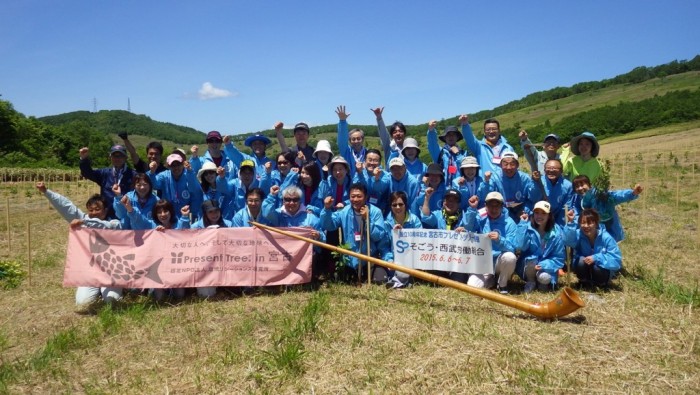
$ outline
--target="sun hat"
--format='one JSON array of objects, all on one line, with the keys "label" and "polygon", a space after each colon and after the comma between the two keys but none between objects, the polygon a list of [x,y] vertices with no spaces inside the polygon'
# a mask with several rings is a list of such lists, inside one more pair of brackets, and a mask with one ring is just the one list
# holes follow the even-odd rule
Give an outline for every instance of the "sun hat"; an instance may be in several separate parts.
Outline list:
[{"label": "sun hat", "polygon": [[350,166],[346,159],[342,156],[338,155],[334,157],[331,160],[328,165],[328,169],[331,170],[335,164],[342,164],[346,167],[348,174],[350,171]]},{"label": "sun hat", "polygon": [[579,147],[579,143],[582,138],[586,138],[592,142],[592,146],[591,153],[592,157],[597,157],[599,153],[599,144],[594,134],[587,131],[573,138],[570,143],[571,148],[571,152],[576,155],[580,155]]},{"label": "sun hat", "polygon": [[197,177],[201,182],[203,174],[207,171],[212,171],[216,172],[217,168],[216,164],[215,163],[210,161],[206,161],[202,167],[197,173]]},{"label": "sun hat", "polygon": [[267,137],[261,134],[262,133],[257,133],[254,135],[250,136],[245,140],[244,144],[249,147],[251,147],[252,143],[255,141],[261,141],[267,145],[271,144],[271,140]]},{"label": "sun hat", "polygon": [[458,137],[457,140],[458,141],[462,140],[463,138],[462,134],[459,129],[455,126],[448,126],[444,131],[443,133],[439,138],[441,141],[446,142],[446,137],[448,133],[456,133]]},{"label": "sun hat", "polygon": [[402,155],[404,155],[405,157],[404,151],[408,148],[413,148],[417,149],[418,153],[419,156],[420,152],[420,149],[417,142],[414,138],[409,137],[404,140],[403,147],[401,151]]},{"label": "sun hat", "polygon": [[426,172],[425,175],[440,175],[444,176],[443,170],[441,166],[439,164],[435,163],[431,163],[428,167]]},{"label": "sun hat", "polygon": [[538,209],[541,210],[547,214],[549,214],[551,210],[551,206],[549,202],[545,201],[540,201],[535,204],[535,205],[533,209],[533,212]]},{"label": "sun hat", "polygon": [[462,159],[461,163],[460,168],[480,168],[480,167],[476,158],[472,156],[468,156],[463,159]]},{"label": "sun hat", "polygon": [[317,153],[320,152],[327,152],[333,155],[333,153],[329,141],[325,140],[319,140],[317,143],[316,148],[312,155],[315,159],[317,157]]}]

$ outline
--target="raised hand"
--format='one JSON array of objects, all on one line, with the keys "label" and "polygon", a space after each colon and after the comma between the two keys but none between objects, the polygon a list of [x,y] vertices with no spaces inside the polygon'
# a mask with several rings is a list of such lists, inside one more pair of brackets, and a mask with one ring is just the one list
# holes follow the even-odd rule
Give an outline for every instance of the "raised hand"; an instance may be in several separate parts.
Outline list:
[{"label": "raised hand", "polygon": [[638,195],[642,193],[643,192],[643,188],[641,184],[636,184],[632,192],[634,195]]},{"label": "raised hand", "polygon": [[284,125],[284,123],[280,121],[279,121],[274,124],[274,129],[277,131],[282,129]]},{"label": "raised hand", "polygon": [[430,200],[429,199],[435,191],[433,187],[427,187],[425,191],[425,199],[428,200]]},{"label": "raised hand", "polygon": [[469,123],[469,116],[465,114],[461,114],[459,118],[460,125],[465,125]]},{"label": "raised hand", "polygon": [[270,192],[273,196],[277,196],[280,190],[280,187],[278,185],[274,185],[270,188]]},{"label": "raised hand", "polygon": [[428,126],[429,130],[434,131],[432,130],[436,130],[437,125],[437,121],[435,120],[431,120],[430,122],[429,120]]},{"label": "raised hand", "polygon": [[492,174],[492,172],[490,171],[486,171],[484,174],[484,181],[488,184],[491,178]]},{"label": "raised hand", "polygon": [[155,161],[151,161],[149,164],[149,168],[151,172],[155,174],[156,171],[158,167],[158,163]]},{"label": "raised hand", "polygon": [[83,160],[89,157],[89,148],[87,147],[82,147],[84,148],[80,148],[79,153],[80,159]]},{"label": "raised hand", "polygon": [[370,109],[375,115],[377,119],[381,119],[384,107],[378,107],[373,109],[371,107]]},{"label": "raised hand", "polygon": [[476,195],[474,195],[470,197],[468,201],[470,207],[475,210],[478,208],[479,200],[478,196]]},{"label": "raised hand", "polygon": [[380,180],[383,173],[383,170],[378,166],[373,170],[373,174],[376,181],[378,181]]},{"label": "raised hand", "polygon": [[198,145],[193,145],[190,149],[190,151],[193,157],[197,157],[199,156],[198,153],[199,149]]},{"label": "raised hand", "polygon": [[344,105],[341,105],[336,108],[336,111],[335,111],[338,116],[339,120],[346,120],[350,115],[350,113],[346,113],[346,109]]},{"label": "raised hand", "polygon": [[523,129],[522,128],[519,132],[518,136],[522,142],[528,138],[528,136],[527,132]]},{"label": "raised hand", "polygon": [[47,188],[44,182],[37,182],[35,186],[42,194],[47,192]]},{"label": "raised hand", "polygon": [[120,201],[123,206],[124,204],[124,206],[129,213],[133,212],[133,207],[131,203],[131,201],[127,195],[124,195],[121,199]]},{"label": "raised hand", "polygon": [[225,170],[222,166],[218,166],[216,170],[217,176],[223,178],[225,175]]},{"label": "raised hand", "polygon": [[333,204],[334,200],[331,196],[327,196],[324,200],[324,205],[325,209],[332,209]]},{"label": "raised hand", "polygon": [[272,163],[270,162],[266,162],[264,165],[265,170],[267,174],[270,174],[272,170]]},{"label": "raised hand", "polygon": [[112,191],[116,197],[122,196],[121,195],[121,189],[119,185],[120,184],[115,183],[112,187]]},{"label": "raised hand", "polygon": [[570,210],[566,212],[566,217],[567,221],[565,222],[569,223],[574,221],[575,213],[573,209]]},{"label": "raised hand", "polygon": [[180,211],[182,216],[184,217],[188,217],[190,214],[190,206],[188,205],[186,205],[182,207]]},{"label": "raised hand", "polygon": [[227,135],[223,137],[223,143],[225,144],[229,144],[231,141],[231,137]]}]

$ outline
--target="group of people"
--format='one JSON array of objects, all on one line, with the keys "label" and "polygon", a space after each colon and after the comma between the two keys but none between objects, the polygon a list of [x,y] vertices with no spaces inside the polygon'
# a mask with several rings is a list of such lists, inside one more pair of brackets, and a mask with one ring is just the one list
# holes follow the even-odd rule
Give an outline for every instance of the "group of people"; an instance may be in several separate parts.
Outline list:
[{"label": "group of people", "polygon": [[[183,149],[175,149],[165,156],[162,144],[153,141],[146,147],[147,159],[143,161],[125,133],[119,135],[124,143],[113,146],[108,154],[112,166],[93,170],[87,146],[79,151],[81,176],[100,184],[101,192],[87,200],[87,214],[40,182],[37,186],[73,227],[84,226],[114,229],[155,229],[160,231],[217,227],[249,227],[251,221],[278,227],[309,227],[314,239],[393,262],[392,231],[406,227],[485,233],[492,243],[493,274],[442,272],[437,273],[475,287],[494,288],[505,295],[514,272],[525,282],[524,291],[556,289],[570,247],[571,270],[582,284],[605,286],[621,268],[622,260],[617,243],[625,237],[614,205],[637,198],[643,187],[620,191],[598,190],[592,186],[601,172],[598,143],[593,133],[585,132],[563,145],[556,134],[546,135],[540,152],[524,130],[518,136],[531,172],[521,171],[521,159],[501,132],[499,122],[493,118],[483,121],[483,138],[477,139],[466,114],[459,117],[459,126],[448,126],[439,134],[436,121],[428,122],[427,145],[431,163],[423,163],[419,157],[421,148],[415,139],[407,136],[404,123],[384,124],[382,107],[371,109],[376,117],[381,147],[366,147],[364,130],[349,127],[346,107],[337,106],[337,151],[324,139],[312,147],[308,144],[310,129],[306,123],[297,123],[293,129],[295,145],[288,146],[282,133],[284,124],[278,121],[274,126],[281,151],[274,156],[267,156],[272,140],[259,133],[248,137],[243,144],[251,151],[242,153],[229,138],[213,130],[206,135],[206,151],[192,145],[189,157]],[[370,275],[374,282],[398,288],[412,284],[409,275],[373,264]],[[88,303],[100,297],[108,301],[122,297],[120,289],[80,287],[75,297],[78,304]],[[332,277],[336,264],[327,251],[315,248],[312,269],[314,279]],[[367,262],[351,257],[345,267],[347,277],[366,276]],[[185,290],[158,290],[153,297],[182,296]],[[197,294],[206,298],[216,294],[216,287],[197,288]],[[130,155],[133,169],[126,162]]]}]

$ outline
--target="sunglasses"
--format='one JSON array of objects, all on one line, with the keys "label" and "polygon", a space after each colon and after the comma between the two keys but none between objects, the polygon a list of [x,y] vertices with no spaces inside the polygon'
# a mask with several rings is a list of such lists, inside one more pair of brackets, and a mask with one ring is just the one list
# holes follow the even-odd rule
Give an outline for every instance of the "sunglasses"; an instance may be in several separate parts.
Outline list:
[{"label": "sunglasses", "polygon": [[286,197],[282,200],[286,203],[296,203],[300,202],[300,198],[288,198]]},{"label": "sunglasses", "polygon": [[405,206],[405,204],[403,203],[395,203],[391,204],[391,207],[395,208],[399,208]]}]

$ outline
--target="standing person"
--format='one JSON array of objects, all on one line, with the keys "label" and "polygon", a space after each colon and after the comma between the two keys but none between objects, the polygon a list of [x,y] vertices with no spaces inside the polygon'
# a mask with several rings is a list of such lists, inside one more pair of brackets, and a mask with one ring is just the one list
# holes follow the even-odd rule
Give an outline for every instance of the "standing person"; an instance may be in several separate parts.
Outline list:
[{"label": "standing person", "polygon": [[622,255],[616,242],[605,229],[600,227],[600,219],[598,213],[593,209],[588,208],[582,211],[578,220],[578,226],[574,221],[574,213],[571,209],[567,214],[569,222],[564,229],[564,239],[566,246],[573,248],[572,270],[576,275],[581,285],[587,286],[591,285],[604,287],[608,286],[611,279],[622,268]]},{"label": "standing person", "polygon": [[203,202],[207,200],[216,200],[222,210],[222,214],[226,220],[226,214],[233,215],[230,208],[233,204],[233,197],[226,185],[226,171],[223,166],[216,167],[216,163],[209,161],[205,161],[203,166],[199,170],[195,179],[199,182],[188,182],[188,187],[193,200],[197,202]]},{"label": "standing person", "polygon": [[518,227],[515,244],[520,253],[516,266],[516,272],[526,283],[524,289],[525,294],[531,292],[536,288],[543,291],[556,289],[558,279],[558,271],[564,267],[565,259],[565,249],[563,237],[563,231],[556,223],[550,211],[551,207],[550,202],[540,201],[535,204],[532,216],[529,221],[526,213],[522,214],[520,223]]},{"label": "standing person", "polygon": [[324,187],[334,199],[336,209],[341,209],[349,203],[349,188],[352,183],[352,180],[350,174],[350,165],[342,156],[338,155],[331,160],[329,167],[330,174],[326,181],[326,186]]},{"label": "standing person", "polygon": [[380,151],[375,149],[368,149],[366,154],[364,163],[356,162],[356,171],[353,179],[353,183],[362,183],[366,188],[369,195],[368,200],[371,204],[379,208],[384,214],[388,209],[388,198],[390,186],[390,176],[380,166],[382,158]]},{"label": "standing person", "polygon": [[[196,174],[192,171],[188,162],[183,160],[181,154],[170,154],[166,159],[170,170],[157,174],[154,173],[157,168],[157,162],[151,162],[149,175],[154,189],[161,191],[161,197],[172,202],[178,215],[181,215],[181,211],[182,207],[187,206],[194,207],[200,204],[201,200],[197,200],[192,196],[190,184],[197,185]],[[190,212],[197,217],[200,213],[198,208],[194,210]]]},{"label": "standing person", "polygon": [[441,166],[435,163],[431,163],[422,179],[423,182],[420,185],[421,189],[417,198],[412,202],[411,211],[416,214],[420,212],[426,197],[426,192],[427,188],[432,188],[433,192],[430,197],[429,202],[429,207],[431,211],[438,210],[442,207],[445,193],[449,188],[444,181],[444,174]]},{"label": "standing person", "polygon": [[484,202],[486,195],[494,189],[490,183],[491,177],[491,172],[486,172],[483,180],[479,173],[479,166],[475,157],[471,156],[467,156],[462,161],[460,165],[460,177],[453,179],[452,188],[460,191],[462,195],[462,209],[465,210],[468,208],[468,201],[470,197],[475,195],[479,197],[479,202]]},{"label": "standing person", "polygon": [[537,171],[533,172],[531,177],[519,170],[519,159],[516,153],[512,152],[506,152],[500,160],[501,176],[496,178],[494,182],[494,189],[501,193],[505,199],[505,203],[511,218],[514,221],[519,220],[520,215],[524,212],[530,214],[534,205],[538,201],[543,200],[543,187],[541,183],[541,174]]},{"label": "standing person", "polygon": [[[367,203],[367,192],[363,184],[351,184],[349,196],[350,204],[336,211],[333,211],[334,198],[328,195],[324,200],[324,207],[320,218],[323,229],[330,232],[342,227],[342,243],[348,246],[348,249],[358,253],[366,254],[369,243],[371,256],[382,258],[379,246],[386,238],[386,233],[384,229],[382,212],[376,207]],[[350,257],[349,264],[350,276],[356,276],[360,266],[360,279],[365,278],[367,272],[366,267],[366,262],[362,261],[355,257]],[[371,278],[374,283],[387,283],[388,273],[386,269],[378,265],[372,265]],[[369,240],[367,240],[367,233],[369,233]],[[369,226],[369,232],[367,232],[367,226]]]},{"label": "standing person", "polygon": [[561,226],[565,226],[565,206],[570,208],[574,206],[574,194],[571,182],[562,176],[563,164],[557,159],[551,159],[546,161],[545,166],[545,178],[544,183],[547,199],[551,205],[551,216],[554,217],[556,223]]},{"label": "standing person", "polygon": [[[158,199],[153,192],[151,180],[148,175],[142,173],[138,173],[134,176],[132,190],[122,197],[121,189],[118,184],[114,184],[113,191],[115,196],[113,208],[122,225],[122,229],[132,229],[136,230],[143,229],[149,229],[151,228],[144,228],[142,223],[151,219],[152,210]],[[134,225],[130,219],[136,215],[143,217],[143,222],[138,222]]]},{"label": "standing person", "polygon": [[445,144],[441,149],[438,143],[437,128],[437,121],[433,120],[429,122],[429,128],[427,134],[428,149],[430,153],[433,163],[437,163],[443,170],[446,185],[452,185],[452,181],[457,175],[458,171],[458,167],[466,153],[457,144],[464,137],[456,126],[449,126],[445,129],[443,134],[438,138]]},{"label": "standing person", "polygon": [[[98,194],[92,195],[86,203],[87,215],[67,198],[59,194],[48,189],[43,182],[37,182],[36,189],[46,197],[54,208],[65,220],[69,222],[72,229],[74,229],[84,226],[91,228],[104,229],[121,229],[121,222],[115,219],[109,220],[107,206],[108,202],[106,198]],[[114,287],[100,287],[82,286],[77,288],[75,298],[77,306],[86,306],[99,300],[109,303],[116,301],[121,300],[123,289]]]},{"label": "standing person", "polygon": [[205,163],[212,162],[217,167],[224,167],[226,174],[237,172],[236,171],[235,164],[226,154],[222,149],[222,145],[223,139],[221,135],[218,131],[210,131],[206,137],[207,149],[204,153],[204,155],[200,155],[199,151],[199,147],[195,145],[191,147],[191,151],[192,155],[189,161],[194,172],[197,173],[201,170]]},{"label": "standing person", "polygon": [[346,110],[345,106],[341,105],[336,108],[336,113],[339,119],[337,129],[338,133],[338,137],[337,141],[339,149],[339,155],[343,157],[349,166],[350,177],[354,176],[357,162],[361,163],[365,162],[366,149],[364,145],[364,131],[358,128],[356,128],[348,132],[348,127],[347,118],[351,115]]},{"label": "standing person", "polygon": [[488,171],[499,176],[501,172],[500,162],[503,155],[507,152],[514,152],[513,148],[501,134],[500,129],[500,123],[494,118],[485,119],[483,129],[485,135],[479,142],[474,135],[467,115],[461,115],[459,119],[462,129],[462,133],[469,149],[477,159],[481,169],[482,176]]},{"label": "standing person", "polygon": [[590,132],[583,132],[582,134],[573,138],[570,143],[570,152],[575,156],[570,156],[568,152],[564,151],[562,155],[564,166],[563,173],[567,179],[572,180],[579,175],[586,175],[590,179],[591,183],[595,183],[595,181],[602,171],[602,167],[597,158],[600,148],[599,144],[594,134]]},{"label": "standing person", "polygon": [[253,221],[264,224],[269,224],[267,220],[262,214],[262,204],[266,194],[259,188],[252,188],[247,191],[245,196],[246,206],[239,210],[234,216],[231,222],[233,227],[251,227],[250,221]]},{"label": "standing person", "polygon": [[302,190],[304,199],[303,203],[307,210],[317,216],[319,216],[323,206],[323,198],[327,195],[328,191],[324,189],[326,185],[323,181],[322,176],[318,167],[314,162],[307,162],[302,168],[299,174],[299,178],[298,187]]},{"label": "standing person", "polygon": [[319,140],[313,155],[315,162],[318,167],[323,179],[326,179],[328,176],[328,165],[333,155],[330,143],[326,140]]},{"label": "standing person", "polygon": [[277,122],[274,126],[278,141],[280,145],[282,153],[289,152],[293,152],[297,165],[300,167],[306,163],[312,161],[314,157],[314,148],[307,144],[308,142],[310,131],[309,125],[301,121],[294,126],[293,133],[296,145],[292,147],[288,147],[282,132],[284,124],[281,122]]},{"label": "standing person", "polygon": [[390,178],[389,193],[392,193],[398,191],[404,191],[411,200],[417,198],[420,192],[420,188],[419,181],[409,174],[408,173],[403,159],[399,157],[394,157],[389,163]]},{"label": "standing person", "polygon": [[401,153],[405,163],[408,172],[417,179],[420,179],[427,171],[427,165],[419,159],[420,149],[416,140],[410,137],[405,139]]},{"label": "standing person", "polygon": [[124,131],[118,134],[121,139],[122,137],[123,144],[128,152],[136,171],[140,173],[145,173],[149,171],[149,164],[154,161],[158,163],[157,174],[168,169],[162,164],[163,147],[161,142],[157,141],[152,141],[148,143],[146,147],[147,161],[144,161],[138,154],[136,149],[128,138],[128,132]]},{"label": "standing person", "polygon": [[94,182],[100,186],[100,195],[104,196],[107,200],[107,208],[109,216],[114,216],[113,206],[114,198],[113,185],[118,184],[123,194],[131,191],[133,180],[136,172],[127,166],[127,158],[125,146],[120,145],[115,145],[111,147],[109,155],[111,166],[106,168],[94,169],[91,166],[88,147],[84,147],[79,150],[80,159],[79,164],[81,175],[85,178]]},{"label": "standing person", "polygon": [[561,156],[557,153],[560,147],[560,140],[558,135],[552,133],[546,136],[543,143],[543,150],[539,152],[530,140],[526,131],[522,129],[519,133],[520,143],[525,155],[527,161],[530,166],[531,172],[537,170],[542,174],[544,174],[545,163],[549,160],[555,159],[559,160]]},{"label": "standing person", "polygon": [[387,167],[390,160],[396,157],[402,157],[402,151],[404,147],[406,132],[406,127],[402,122],[396,121],[390,126],[388,131],[387,128],[382,117],[384,107],[378,107],[370,110],[375,114],[377,120],[378,132],[384,153],[385,163]]},{"label": "standing person", "polygon": [[[272,161],[266,156],[267,146],[271,144],[271,140],[265,136],[259,133],[247,137],[244,143],[246,146],[251,148],[253,155],[248,155],[240,152],[234,144],[232,144],[230,136],[226,136],[223,138],[224,146],[224,151],[228,157],[236,163],[240,163],[245,160],[250,160],[254,162],[258,179],[265,173],[265,164]],[[276,167],[273,161],[272,168]]]},{"label": "standing person", "polygon": [[217,189],[230,199],[230,204],[223,207],[223,214],[225,219],[232,220],[235,214],[246,206],[246,196],[248,191],[253,188],[269,189],[269,184],[261,183],[256,176],[256,168],[255,163],[251,160],[245,160],[240,163],[238,174],[238,178],[231,174],[225,179],[217,178]]},{"label": "standing person", "polygon": [[[409,200],[405,192],[401,191],[397,191],[392,193],[389,198],[390,202],[390,211],[386,216],[384,222],[384,227],[387,234],[387,241],[380,247],[387,250],[380,255],[387,257],[386,261],[394,262],[393,249],[393,230],[423,228],[419,218],[408,210]],[[393,288],[403,288],[409,285],[410,275],[396,270],[394,274],[389,280],[389,285]]]},{"label": "standing person", "polygon": [[495,284],[500,294],[509,294],[508,283],[515,270],[517,258],[515,254],[515,239],[517,226],[507,213],[503,211],[504,203],[503,196],[498,192],[490,192],[486,197],[486,204],[485,209],[478,210],[479,203],[477,196],[472,196],[469,200],[469,208],[466,213],[466,230],[484,234],[491,240],[495,276],[491,274],[471,274],[467,284],[479,288],[490,288]]}]

